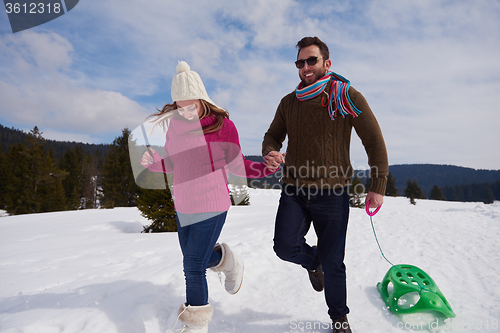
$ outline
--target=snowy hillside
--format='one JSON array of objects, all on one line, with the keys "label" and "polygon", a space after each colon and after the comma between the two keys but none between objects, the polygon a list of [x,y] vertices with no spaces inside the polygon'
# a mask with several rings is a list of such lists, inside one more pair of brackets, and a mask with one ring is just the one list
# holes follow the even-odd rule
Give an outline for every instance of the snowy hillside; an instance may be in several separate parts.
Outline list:
[{"label": "snowy hillside", "polygon": [[[91,210],[7,217],[0,217],[0,332],[85,332],[122,333],[135,332],[162,333],[174,326],[178,307],[185,299],[182,260],[176,234],[141,234],[142,226],[148,223],[135,208],[119,208],[110,210]],[[410,315],[399,318],[387,310],[376,288],[390,266],[381,256],[373,235],[369,218],[362,209],[352,209],[347,241],[348,304],[351,310],[349,317],[355,333],[415,331],[424,332],[499,332],[500,306],[500,202],[492,204],[420,201],[414,207],[404,198],[385,198],[386,202],[374,219],[376,231],[384,253],[393,263],[406,263],[420,267],[434,279],[458,316],[453,319],[436,321],[430,314]],[[323,294],[312,290],[305,269],[278,259],[272,249],[274,219],[280,192],[271,190],[250,190],[251,206],[231,208],[220,239],[230,245],[245,261],[245,278],[241,291],[235,295],[226,294],[215,273],[208,272],[210,300],[215,309],[209,332],[267,333],[302,332],[331,332],[325,327],[329,320]],[[308,236],[311,243],[315,243],[312,231]]]}]

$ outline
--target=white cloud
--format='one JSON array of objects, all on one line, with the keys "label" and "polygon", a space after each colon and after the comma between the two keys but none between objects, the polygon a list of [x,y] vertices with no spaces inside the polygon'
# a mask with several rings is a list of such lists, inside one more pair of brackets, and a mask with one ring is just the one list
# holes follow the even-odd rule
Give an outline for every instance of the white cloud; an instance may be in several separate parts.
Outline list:
[{"label": "white cloud", "polygon": [[[57,128],[61,131],[77,133],[88,135],[98,135],[108,132],[119,132],[122,127],[133,126],[142,120],[147,114],[139,104],[115,91],[95,89],[75,85],[71,78],[71,73],[67,70],[71,63],[72,46],[69,41],[59,35],[52,33],[38,33],[29,31],[18,36],[2,38],[3,62],[2,70],[4,74],[0,82],[0,99],[2,103],[2,113],[1,117],[21,126],[48,128]],[[8,68],[8,63],[17,63],[13,71]]]}]

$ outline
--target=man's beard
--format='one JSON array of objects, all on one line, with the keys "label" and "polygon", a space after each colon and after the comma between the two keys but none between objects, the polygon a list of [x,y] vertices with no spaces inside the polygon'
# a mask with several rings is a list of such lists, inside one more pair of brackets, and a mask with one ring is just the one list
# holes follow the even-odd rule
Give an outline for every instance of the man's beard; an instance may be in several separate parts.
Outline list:
[{"label": "man's beard", "polygon": [[326,75],[327,71],[324,67],[320,67],[316,72],[315,71],[316,77],[315,81],[312,82],[307,84],[305,80],[301,77],[302,84],[304,87],[312,84]]}]

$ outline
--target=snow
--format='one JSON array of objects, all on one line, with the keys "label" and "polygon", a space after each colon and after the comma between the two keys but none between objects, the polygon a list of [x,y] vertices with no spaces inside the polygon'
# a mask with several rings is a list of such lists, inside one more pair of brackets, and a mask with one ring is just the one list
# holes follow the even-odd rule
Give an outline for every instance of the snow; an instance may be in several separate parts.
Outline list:
[{"label": "snow", "polygon": [[[164,332],[174,326],[178,307],[185,299],[181,256],[176,233],[141,234],[142,227],[149,223],[136,208],[116,208],[0,217],[0,332],[48,332],[121,332]],[[414,206],[405,198],[386,198],[383,207],[373,219],[380,244],[386,257],[395,264],[404,263],[420,267],[432,277],[448,300],[457,317],[450,320],[439,319],[428,313],[397,316],[386,308],[376,288],[390,267],[381,255],[373,234],[369,218],[362,209],[351,209],[345,262],[347,267],[349,318],[355,333],[372,332],[498,332],[500,315],[500,250],[498,243],[500,232],[500,204],[444,202],[421,200]],[[227,294],[215,273],[207,272],[211,302],[215,309],[209,332],[269,333],[274,332],[332,332],[327,328],[329,320],[323,294],[313,291],[304,268],[280,260],[272,251],[274,219],[279,199],[279,190],[250,190],[251,205],[231,207],[220,240],[230,245],[245,261],[245,278],[240,292],[235,295]],[[311,244],[316,243],[312,228],[307,237]]]}]

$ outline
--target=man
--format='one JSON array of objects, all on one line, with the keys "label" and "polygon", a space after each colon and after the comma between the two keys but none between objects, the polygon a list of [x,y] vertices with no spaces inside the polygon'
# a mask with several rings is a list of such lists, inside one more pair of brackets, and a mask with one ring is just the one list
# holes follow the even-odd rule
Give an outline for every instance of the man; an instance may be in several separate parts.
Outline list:
[{"label": "man", "polygon": [[[306,37],[297,43],[298,52],[296,64],[301,81],[296,90],[283,98],[278,106],[274,119],[264,137],[263,146],[263,155],[268,168],[276,169],[283,162],[283,186],[276,218],[274,241],[274,250],[281,259],[301,265],[308,270],[311,283],[316,291],[324,291],[335,333],[351,332],[347,318],[348,309],[344,257],[346,236],[349,212],[349,198],[347,187],[354,173],[350,160],[350,139],[353,126],[367,151],[371,180],[371,187],[366,199],[374,209],[382,204],[386,186],[388,170],[388,160],[384,140],[376,119],[363,96],[350,85],[349,81],[337,74],[330,72],[331,63],[327,46],[318,37]],[[311,246],[304,240],[312,222],[318,238],[317,246]],[[286,157],[279,152],[287,134],[288,142]]]}]

